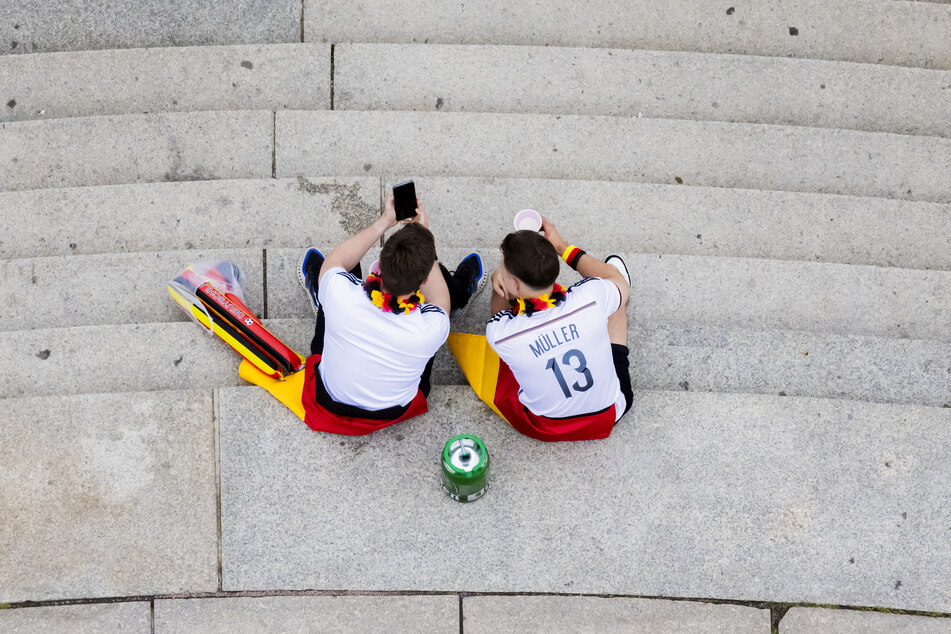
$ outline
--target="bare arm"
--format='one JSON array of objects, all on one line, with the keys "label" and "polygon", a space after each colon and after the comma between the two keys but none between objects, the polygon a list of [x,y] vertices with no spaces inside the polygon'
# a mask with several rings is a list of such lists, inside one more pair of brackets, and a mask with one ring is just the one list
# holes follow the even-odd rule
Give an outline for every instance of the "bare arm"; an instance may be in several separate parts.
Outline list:
[{"label": "bare arm", "polygon": [[[609,280],[617,286],[621,295],[621,305],[624,306],[628,300],[630,286],[616,268],[594,257],[584,254],[578,261],[576,269],[583,277],[597,277],[602,279]],[[544,216],[542,227],[546,237],[553,245],[560,257],[569,245],[560,234],[554,224]]]},{"label": "bare arm", "polygon": [[353,269],[360,260],[364,257],[371,247],[379,241],[386,231],[397,224],[392,195],[386,203],[383,215],[366,228],[337,246],[326,258],[321,268],[320,279],[333,267],[341,267],[347,271]]},{"label": "bare arm", "polygon": [[444,310],[448,316],[451,307],[450,294],[444,278],[440,269],[438,261],[435,261],[428,276],[423,282],[420,289],[427,303],[438,306]]}]

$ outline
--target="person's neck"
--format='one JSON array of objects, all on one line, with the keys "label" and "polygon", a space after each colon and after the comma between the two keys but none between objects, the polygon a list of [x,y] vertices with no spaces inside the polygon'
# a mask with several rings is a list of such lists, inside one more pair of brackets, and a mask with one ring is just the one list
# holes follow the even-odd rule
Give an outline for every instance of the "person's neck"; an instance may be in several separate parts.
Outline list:
[{"label": "person's neck", "polygon": [[390,293],[381,283],[381,292],[394,296],[398,300],[406,301],[415,294],[415,291],[404,295],[397,296]]},{"label": "person's neck", "polygon": [[554,283],[546,288],[548,289],[531,289],[528,294],[521,297],[524,299],[532,299],[549,295],[551,294],[554,288]]}]

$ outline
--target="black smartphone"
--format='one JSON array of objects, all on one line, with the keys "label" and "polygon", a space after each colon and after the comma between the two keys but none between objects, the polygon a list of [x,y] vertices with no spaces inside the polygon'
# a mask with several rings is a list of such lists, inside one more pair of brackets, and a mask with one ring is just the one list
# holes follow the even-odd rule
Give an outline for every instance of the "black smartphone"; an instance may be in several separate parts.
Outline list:
[{"label": "black smartphone", "polygon": [[399,222],[416,216],[417,199],[414,181],[410,180],[398,184],[393,187],[394,204],[396,213],[396,217]]}]

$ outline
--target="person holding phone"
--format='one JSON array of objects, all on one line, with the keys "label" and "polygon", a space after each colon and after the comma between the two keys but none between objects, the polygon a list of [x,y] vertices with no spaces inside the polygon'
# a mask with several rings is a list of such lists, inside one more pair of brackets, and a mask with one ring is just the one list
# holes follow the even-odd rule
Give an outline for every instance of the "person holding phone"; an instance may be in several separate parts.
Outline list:
[{"label": "person holding phone", "polygon": [[[306,423],[314,430],[360,436],[427,411],[426,398],[430,390],[430,377],[435,353],[448,336],[450,311],[464,307],[486,280],[479,253],[469,254],[451,274],[437,260],[435,242],[425,210],[417,203],[414,217],[398,222],[393,197],[388,198],[383,215],[366,228],[339,245],[325,257],[313,247],[306,251],[299,262],[298,277],[310,300],[316,317],[315,332],[306,364],[303,397]],[[380,255],[379,268],[363,280],[359,260],[397,223],[403,226],[386,240]]]},{"label": "person holding phone", "polygon": [[[630,409],[633,401],[628,359],[626,310],[630,291],[630,277],[622,258],[613,254],[603,262],[564,240],[550,220],[542,216],[542,233],[523,229],[507,235],[501,243],[502,258],[500,266],[491,275],[493,291],[491,309],[494,314],[486,326],[487,341],[501,359],[494,402],[507,421],[521,433],[545,441],[584,440],[608,437],[617,421]],[[556,283],[561,258],[584,277],[568,289]]]}]

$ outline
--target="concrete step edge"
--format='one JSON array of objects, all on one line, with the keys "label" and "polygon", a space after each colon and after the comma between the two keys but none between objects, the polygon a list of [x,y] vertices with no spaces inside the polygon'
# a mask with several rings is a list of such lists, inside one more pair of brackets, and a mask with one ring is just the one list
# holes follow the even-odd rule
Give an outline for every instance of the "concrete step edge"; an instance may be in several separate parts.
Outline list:
[{"label": "concrete step edge", "polygon": [[121,49],[0,56],[0,101],[7,106],[0,113],[0,121],[13,121],[164,112],[261,110],[274,110],[291,107],[307,109],[327,109],[330,105],[330,45],[282,43],[269,45],[200,46]]},{"label": "concrete step edge", "polygon": [[[497,240],[512,228],[511,219],[517,209],[530,206],[547,215],[563,230],[590,249],[621,248],[631,252],[826,262],[919,269],[951,270],[951,253],[946,248],[946,221],[951,205],[824,194],[714,188],[704,186],[534,179],[416,178],[417,190],[432,218],[439,247],[497,246]],[[368,224],[379,214],[380,178],[297,178],[134,184],[0,193],[0,261],[27,258],[217,248],[277,248],[317,243],[336,244]],[[593,228],[586,218],[600,217],[600,229]],[[474,208],[480,210],[475,224],[471,216]],[[386,181],[381,190],[388,193],[392,182]]]},{"label": "concrete step edge", "polygon": [[[951,137],[951,93],[951,72],[863,63],[729,54],[573,47],[418,44],[339,44],[335,46],[335,108],[339,110],[395,110],[632,116],[669,119],[757,123]],[[504,65],[507,72],[497,75],[485,71]]]},{"label": "concrete step edge", "polygon": [[[632,383],[642,389],[805,396],[875,402],[951,407],[951,343],[785,330],[747,330],[725,327],[649,326],[631,322],[628,329]],[[236,371],[241,358],[221,341],[207,335],[195,324],[159,322],[127,325],[62,327],[0,333],[0,397],[109,392],[132,390],[210,389],[243,384]],[[267,328],[297,352],[308,355],[314,318],[264,320]],[[441,385],[465,385],[465,378],[445,345],[437,354],[432,382]],[[131,360],[120,364],[115,359]]]},{"label": "concrete step edge", "polygon": [[[855,399],[831,398],[808,396],[784,396],[769,394],[723,392],[698,392],[691,394],[683,390],[669,389],[646,389],[634,387],[635,397],[654,394],[663,395],[682,395],[689,398],[695,395],[704,398],[714,398],[721,397],[725,399],[754,401],[759,400],[780,405],[785,402],[802,402],[827,403],[831,406],[839,407],[842,403],[853,402],[867,407],[887,409],[900,409],[930,411],[939,411],[948,409],[947,407],[908,403],[886,403],[862,401]],[[35,403],[50,400],[87,400],[99,397],[112,399],[117,395],[126,395],[132,397],[139,395],[145,396],[185,394],[207,394],[219,388],[191,388],[186,389],[132,390],[51,395],[2,397],[0,403]],[[433,384],[433,390],[456,393],[476,402],[478,398],[468,385]],[[257,386],[242,383],[231,386],[220,386],[222,390],[239,390],[250,391],[261,390]]]},{"label": "concrete step edge", "polygon": [[30,190],[82,185],[99,185],[138,182],[209,180],[224,178],[270,178],[273,174],[273,155],[274,115],[272,111],[249,110],[222,112],[213,111],[144,115],[115,115],[4,123],[0,124],[0,140],[6,147],[0,159],[0,190]]},{"label": "concrete step edge", "polygon": [[326,170],[339,174],[374,174],[440,176],[521,177],[650,182],[677,182],[731,188],[831,193],[951,203],[951,193],[943,175],[951,168],[951,139],[870,132],[772,125],[569,115],[352,111],[317,112],[283,111],[276,113],[277,176],[286,177]]},{"label": "concrete step edge", "polygon": [[678,3],[676,12],[651,1],[619,5],[611,0],[598,0],[586,4],[584,15],[563,6],[547,4],[513,6],[500,0],[481,4],[478,12],[460,2],[402,0],[383,5],[366,0],[357,3],[334,0],[323,2],[304,13],[304,37],[305,41],[341,42],[497,44],[549,46],[594,46],[614,48],[647,48],[863,61],[897,65],[951,68],[951,53],[945,45],[951,13],[944,5],[893,1],[833,3],[810,1],[755,3],[720,7],[698,0]]}]

